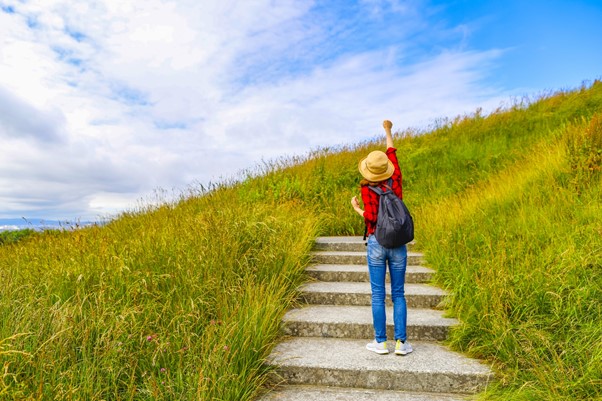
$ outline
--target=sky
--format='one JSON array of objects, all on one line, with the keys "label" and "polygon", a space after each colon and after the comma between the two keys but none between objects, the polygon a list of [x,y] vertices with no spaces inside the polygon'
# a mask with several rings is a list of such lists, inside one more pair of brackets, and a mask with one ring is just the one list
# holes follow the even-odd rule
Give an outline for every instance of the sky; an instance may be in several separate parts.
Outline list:
[{"label": "sky", "polygon": [[602,76],[602,1],[598,0],[450,0],[362,0],[358,1],[190,0],[0,0],[0,219],[18,219],[99,220],[136,208],[139,204],[240,175],[265,161],[306,153],[313,149],[357,143],[382,135],[382,119],[394,122],[394,131],[428,127],[444,118],[506,106],[522,96],[534,97],[560,89],[572,89]]}]

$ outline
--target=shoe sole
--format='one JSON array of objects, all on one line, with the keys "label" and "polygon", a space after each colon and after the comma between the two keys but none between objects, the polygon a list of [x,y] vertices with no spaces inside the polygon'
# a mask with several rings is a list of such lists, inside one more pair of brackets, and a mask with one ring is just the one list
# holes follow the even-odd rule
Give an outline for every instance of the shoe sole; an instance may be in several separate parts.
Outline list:
[{"label": "shoe sole", "polygon": [[389,351],[387,350],[377,350],[370,348],[366,347],[367,350],[375,353],[380,355],[384,355],[389,354]]},{"label": "shoe sole", "polygon": [[398,355],[402,355],[402,356],[410,354],[414,350],[410,351],[403,352],[401,351],[397,351],[396,349],[395,354]]}]

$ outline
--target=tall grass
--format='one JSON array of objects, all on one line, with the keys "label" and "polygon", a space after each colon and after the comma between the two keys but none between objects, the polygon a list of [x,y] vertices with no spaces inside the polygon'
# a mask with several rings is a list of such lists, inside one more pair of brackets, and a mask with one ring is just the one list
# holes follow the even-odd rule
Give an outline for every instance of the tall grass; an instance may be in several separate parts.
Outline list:
[{"label": "tall grass", "polygon": [[448,305],[464,323],[453,335],[451,341],[453,346],[492,361],[501,381],[489,393],[492,399],[594,399],[601,396],[602,372],[602,223],[602,180],[596,176],[597,183],[578,196],[571,184],[571,173],[564,144],[560,143],[540,147],[525,161],[496,175],[487,183],[462,194],[430,206],[420,214],[424,234],[431,239],[423,245],[430,263],[438,268],[439,281],[453,292]]},{"label": "tall grass", "polygon": [[231,189],[223,189],[203,197],[186,199],[178,204],[124,216],[104,227],[94,227],[71,232],[54,232],[0,248],[0,366],[0,394],[3,399],[78,399],[153,400],[160,399],[251,399],[263,383],[266,369],[262,363],[277,338],[280,318],[294,298],[317,227],[316,219],[293,202],[256,204],[239,200]]},{"label": "tall grass", "polygon": [[[363,234],[363,223],[348,203],[359,191],[358,160],[373,149],[383,149],[384,141],[372,141],[339,149],[320,149],[305,157],[278,160],[261,166],[243,180],[169,204],[125,214],[106,226],[32,236],[0,248],[0,399],[247,400],[255,398],[266,378],[264,360],[277,339],[281,315],[293,303],[315,235]],[[597,81],[580,89],[553,93],[532,101],[521,101],[484,117],[480,111],[440,122],[430,132],[403,131],[394,137],[404,177],[404,197],[416,219],[416,241],[437,273],[436,281],[450,291],[449,311],[463,322],[451,335],[451,346],[492,362],[500,380],[482,396],[488,399],[602,399],[602,186],[600,169],[602,126],[602,83]]]}]

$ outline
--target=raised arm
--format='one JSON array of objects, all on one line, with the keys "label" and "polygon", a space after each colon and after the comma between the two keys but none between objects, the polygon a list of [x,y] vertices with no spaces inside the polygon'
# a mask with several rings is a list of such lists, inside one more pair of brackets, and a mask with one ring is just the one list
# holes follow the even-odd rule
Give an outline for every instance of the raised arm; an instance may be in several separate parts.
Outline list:
[{"label": "raised arm", "polygon": [[386,134],[386,145],[387,149],[393,147],[394,147],[391,131],[392,126],[392,122],[388,120],[384,120],[383,122],[383,126],[385,130]]}]

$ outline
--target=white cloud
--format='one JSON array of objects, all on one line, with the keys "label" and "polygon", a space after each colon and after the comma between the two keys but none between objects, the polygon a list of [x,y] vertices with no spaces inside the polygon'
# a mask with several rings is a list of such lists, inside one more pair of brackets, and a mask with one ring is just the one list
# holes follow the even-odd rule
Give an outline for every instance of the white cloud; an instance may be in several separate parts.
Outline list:
[{"label": "white cloud", "polygon": [[13,225],[0,225],[0,232],[4,231],[8,231],[19,230],[20,228],[19,226]]},{"label": "white cloud", "polygon": [[0,120],[0,138],[5,137],[17,137],[22,136],[31,137],[44,142],[53,142],[61,140],[61,133],[62,127],[65,121],[63,114],[58,109],[44,111],[40,110],[0,87],[0,110],[2,110],[2,117]]},{"label": "white cloud", "polygon": [[[265,158],[305,152],[312,148],[359,141],[380,134],[380,120],[390,118],[398,128],[424,124],[433,118],[461,113],[488,102],[499,103],[498,90],[482,86],[483,77],[500,52],[443,51],[411,61],[409,35],[423,23],[417,16],[417,5],[409,2],[368,2],[361,7],[393,11],[399,24],[361,32],[361,12],[351,15],[312,2],[230,1],[166,1],[124,2],[120,0],[0,2],[0,72],[0,209],[6,217],[25,214],[48,218],[90,217],[123,209],[156,188],[184,188],[193,181],[205,182],[226,177]],[[412,16],[405,26],[404,15]],[[373,14],[386,19],[385,13]]]}]

